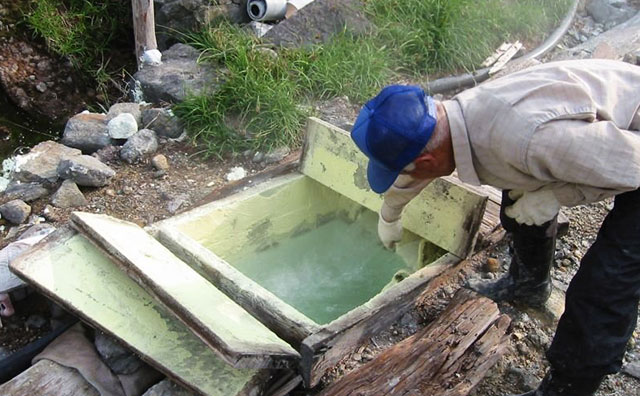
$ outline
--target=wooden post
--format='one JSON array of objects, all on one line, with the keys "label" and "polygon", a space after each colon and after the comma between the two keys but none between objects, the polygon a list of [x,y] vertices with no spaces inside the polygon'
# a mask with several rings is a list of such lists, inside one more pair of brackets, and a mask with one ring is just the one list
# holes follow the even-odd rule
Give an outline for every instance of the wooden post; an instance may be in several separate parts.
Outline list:
[{"label": "wooden post", "polygon": [[150,50],[157,49],[157,44],[155,32],[155,26],[153,0],[132,0],[133,22],[134,27],[135,47],[136,58],[138,63],[139,69],[141,65],[141,57],[145,51]]}]

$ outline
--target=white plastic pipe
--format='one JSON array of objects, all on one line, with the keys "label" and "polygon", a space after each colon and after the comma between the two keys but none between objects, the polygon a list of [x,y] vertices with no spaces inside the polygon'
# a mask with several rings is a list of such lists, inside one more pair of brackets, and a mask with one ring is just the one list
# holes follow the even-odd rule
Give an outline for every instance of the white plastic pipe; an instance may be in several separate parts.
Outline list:
[{"label": "white plastic pipe", "polygon": [[283,19],[286,13],[287,1],[285,0],[249,0],[247,3],[247,11],[251,19],[257,21],[270,21]]}]

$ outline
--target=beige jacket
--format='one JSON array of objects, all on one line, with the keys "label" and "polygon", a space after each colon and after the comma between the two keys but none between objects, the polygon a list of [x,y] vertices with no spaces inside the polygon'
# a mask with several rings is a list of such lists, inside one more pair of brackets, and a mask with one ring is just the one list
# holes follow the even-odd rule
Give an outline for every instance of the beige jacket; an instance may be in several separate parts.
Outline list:
[{"label": "beige jacket", "polygon": [[640,76],[640,67],[620,62],[604,60],[579,60],[550,63],[534,67],[487,83],[459,94],[449,101],[444,102],[450,124],[456,165],[460,179],[473,185],[488,184],[499,188],[529,191],[551,189],[562,205],[569,206],[592,202],[640,187]]},{"label": "beige jacket", "polygon": [[[516,189],[526,191],[550,189],[562,205],[570,206],[592,202],[640,187],[640,67],[620,62],[604,60],[578,60],[544,64],[512,74],[460,93],[451,100],[443,102],[449,121],[458,176],[464,182],[475,185],[486,184],[503,189]],[[402,209],[427,183],[421,183],[418,189],[405,180],[385,193],[385,209],[390,217],[397,217]]]}]

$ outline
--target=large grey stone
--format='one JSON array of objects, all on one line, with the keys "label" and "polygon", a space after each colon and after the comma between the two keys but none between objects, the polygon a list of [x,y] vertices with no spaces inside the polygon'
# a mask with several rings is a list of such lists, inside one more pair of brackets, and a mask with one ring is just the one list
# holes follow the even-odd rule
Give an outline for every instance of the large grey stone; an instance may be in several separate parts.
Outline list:
[{"label": "large grey stone", "polygon": [[300,10],[290,18],[283,21],[276,25],[263,36],[265,40],[284,47],[298,47],[327,42],[332,36],[345,30],[353,34],[360,35],[373,29],[373,24],[365,17],[362,4],[359,0],[316,0]]},{"label": "large grey stone", "polygon": [[62,144],[82,150],[85,153],[93,153],[101,148],[111,144],[112,140],[109,135],[105,115],[92,113],[81,113],[69,119],[65,127],[62,140]]},{"label": "large grey stone", "polygon": [[142,129],[135,134],[130,138],[127,141],[123,146],[120,152],[121,158],[128,163],[135,163],[140,161],[147,155],[155,152],[158,148],[158,143],[156,134],[153,130],[147,129]]},{"label": "large grey stone", "polygon": [[163,53],[163,63],[159,65],[148,65],[134,74],[134,79],[139,82],[144,100],[153,103],[167,102],[174,103],[183,101],[190,93],[198,95],[213,89],[217,86],[217,73],[211,66],[198,63],[199,52],[194,48],[184,44],[176,44]]},{"label": "large grey stone", "polygon": [[624,0],[589,0],[586,4],[586,9],[596,22],[611,26],[618,24],[627,20],[633,16],[636,12],[636,10]]},{"label": "large grey stone", "polygon": [[126,113],[133,115],[138,125],[140,125],[141,121],[141,109],[139,103],[131,103],[128,102],[124,103],[118,103],[111,106],[106,116],[106,121],[108,122],[112,119],[121,114]]},{"label": "large grey stone", "polygon": [[284,159],[288,154],[289,156],[290,151],[289,147],[283,146],[275,149],[266,154],[264,158],[264,162],[267,164],[270,164],[279,162]]},{"label": "large grey stone", "polygon": [[17,180],[28,182],[54,182],[58,179],[57,168],[61,160],[82,155],[81,151],[76,149],[67,147],[61,144],[51,141],[45,141],[33,147],[29,153],[16,158],[16,168],[12,176]]},{"label": "large grey stone", "polygon": [[576,46],[562,51],[555,54],[550,60],[554,61],[572,59],[585,59],[597,57],[605,57],[611,59],[623,59],[626,54],[640,48],[640,12],[634,16],[634,17],[623,23],[597,36],[590,39],[582,44]]},{"label": "large grey stone", "polygon": [[12,200],[0,206],[0,213],[5,219],[14,224],[20,224],[24,222],[28,217],[31,212],[31,208],[28,204],[21,200]]},{"label": "large grey stone", "polygon": [[156,0],[154,3],[157,42],[159,49],[163,50],[169,47],[176,42],[175,36],[175,32],[196,31],[200,30],[215,18],[219,17],[223,17],[234,23],[242,23],[249,22],[249,18],[246,10],[246,0]]},{"label": "large grey stone", "polygon": [[71,208],[88,205],[88,201],[79,189],[76,183],[71,180],[65,180],[51,198],[51,202],[55,207],[62,208]]},{"label": "large grey stone", "polygon": [[125,375],[134,373],[145,364],[131,351],[122,345],[112,337],[101,332],[96,332],[94,344],[98,353],[102,359],[113,372],[118,375]]},{"label": "large grey stone", "polygon": [[107,125],[109,136],[113,139],[127,139],[135,134],[138,130],[138,124],[133,115],[128,113],[122,113],[108,121]]},{"label": "large grey stone", "polygon": [[184,132],[184,125],[170,110],[159,108],[153,108],[151,109],[147,109],[142,112],[143,124],[142,123],[143,128],[154,130],[158,136],[173,138],[179,137]]},{"label": "large grey stone", "polygon": [[49,191],[42,184],[30,182],[26,183],[14,182],[9,184],[6,190],[0,195],[0,202],[6,202],[10,200],[19,199],[28,202],[34,201],[44,196],[48,195]]},{"label": "large grey stone", "polygon": [[164,379],[151,387],[141,396],[196,396],[196,394],[187,390],[181,386],[175,383],[168,379]]},{"label": "large grey stone", "polygon": [[95,158],[84,154],[83,156],[75,157],[61,161],[58,167],[58,174],[61,178],[71,180],[81,186],[99,187],[107,185],[116,173],[115,171]]}]

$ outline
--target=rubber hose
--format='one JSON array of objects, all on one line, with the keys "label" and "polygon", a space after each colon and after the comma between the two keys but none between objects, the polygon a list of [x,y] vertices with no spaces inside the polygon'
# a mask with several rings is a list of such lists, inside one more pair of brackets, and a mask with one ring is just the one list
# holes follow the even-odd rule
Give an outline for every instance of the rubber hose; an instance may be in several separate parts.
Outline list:
[{"label": "rubber hose", "polygon": [[[451,77],[447,77],[435,80],[427,84],[426,91],[431,95],[445,92],[450,90],[470,87],[478,84],[486,80],[490,77],[489,71],[490,67],[481,69],[474,72]],[[521,56],[513,59],[532,59],[543,55],[549,52],[560,40],[564,36],[571,25],[576,14],[579,0],[574,0],[573,4],[569,11],[558,28],[539,46],[533,50]]]}]

